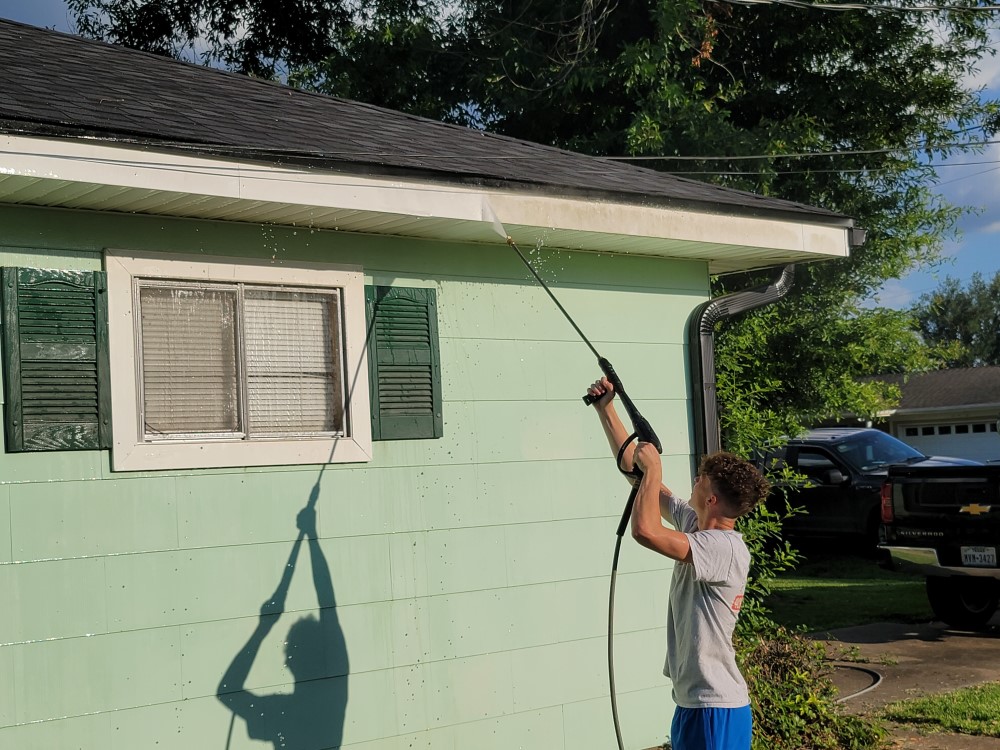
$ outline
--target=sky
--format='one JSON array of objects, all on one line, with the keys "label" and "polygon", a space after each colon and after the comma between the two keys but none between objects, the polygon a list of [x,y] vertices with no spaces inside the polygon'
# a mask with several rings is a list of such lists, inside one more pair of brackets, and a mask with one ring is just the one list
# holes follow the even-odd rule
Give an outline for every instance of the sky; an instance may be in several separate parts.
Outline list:
[{"label": "sky", "polygon": [[[989,279],[1000,270],[1000,187],[1000,144],[989,146],[982,154],[959,156],[950,160],[956,163],[977,162],[973,165],[942,167],[939,171],[938,188],[946,200],[955,205],[968,206],[974,210],[959,221],[960,238],[946,243],[943,260],[937,267],[912,272],[904,278],[887,282],[868,304],[902,309],[916,302],[920,295],[934,290],[946,276],[952,276],[965,284],[976,271]],[[0,0],[0,17],[63,31],[71,31],[71,19],[64,0]],[[995,96],[1000,96],[1000,56],[984,58],[977,73],[968,83],[971,88],[984,88]],[[995,48],[1000,48],[1000,30],[998,30]]]}]

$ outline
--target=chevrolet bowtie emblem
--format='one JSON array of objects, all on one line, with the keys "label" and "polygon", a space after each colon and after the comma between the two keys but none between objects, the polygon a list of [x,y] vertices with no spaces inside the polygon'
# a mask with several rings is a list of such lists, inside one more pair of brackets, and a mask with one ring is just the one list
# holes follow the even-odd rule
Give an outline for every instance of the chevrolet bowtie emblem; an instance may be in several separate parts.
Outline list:
[{"label": "chevrolet bowtie emblem", "polygon": [[971,515],[979,515],[990,512],[992,506],[987,505],[985,506],[974,503],[973,504],[962,506],[959,511],[961,513],[968,513]]}]

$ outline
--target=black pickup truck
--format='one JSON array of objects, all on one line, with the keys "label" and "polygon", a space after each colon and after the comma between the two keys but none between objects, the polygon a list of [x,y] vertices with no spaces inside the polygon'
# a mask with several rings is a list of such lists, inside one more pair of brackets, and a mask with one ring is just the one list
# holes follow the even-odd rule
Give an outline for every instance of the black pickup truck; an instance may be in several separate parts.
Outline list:
[{"label": "black pickup truck", "polygon": [[991,464],[978,466],[928,467],[915,465],[890,467],[882,490],[881,515],[885,536],[881,548],[888,551],[891,567],[926,575],[928,599],[936,616],[955,628],[978,628],[984,626],[993,616],[1000,600],[1000,571],[997,554],[1000,543],[1000,466]]},{"label": "black pickup truck", "polygon": [[784,523],[784,533],[795,538],[837,538],[860,545],[872,554],[881,540],[882,508],[881,495],[884,481],[892,467],[933,468],[945,466],[976,466],[976,462],[959,459],[926,456],[886,433],[871,428],[819,428],[810,430],[780,446],[761,452],[757,465],[770,472],[786,467],[791,469],[801,477],[793,483],[777,486],[767,502],[778,513],[784,508],[786,496],[791,506],[802,508],[805,512],[789,517]]}]

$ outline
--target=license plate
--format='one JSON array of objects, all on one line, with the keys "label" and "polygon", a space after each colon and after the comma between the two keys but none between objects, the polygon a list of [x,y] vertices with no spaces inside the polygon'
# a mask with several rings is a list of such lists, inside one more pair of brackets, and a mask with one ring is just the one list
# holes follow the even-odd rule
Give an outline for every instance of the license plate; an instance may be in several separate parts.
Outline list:
[{"label": "license plate", "polygon": [[962,562],[964,566],[987,567],[996,567],[997,564],[996,547],[972,546],[963,546],[961,549]]}]

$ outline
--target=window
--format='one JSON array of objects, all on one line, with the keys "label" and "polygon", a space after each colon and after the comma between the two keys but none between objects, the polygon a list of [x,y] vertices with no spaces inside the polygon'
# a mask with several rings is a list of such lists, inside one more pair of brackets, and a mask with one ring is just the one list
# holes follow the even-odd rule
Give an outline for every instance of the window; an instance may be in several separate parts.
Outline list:
[{"label": "window", "polygon": [[201,435],[251,440],[286,435],[316,435],[339,436],[345,435],[340,290],[309,291],[230,284],[204,285],[134,279],[139,325],[138,330],[140,406],[144,440],[153,442]]},{"label": "window", "polygon": [[819,485],[827,483],[828,471],[839,468],[828,455],[821,451],[809,448],[800,448],[797,455],[797,471]]},{"label": "window", "polygon": [[905,427],[905,437],[914,437],[918,435],[918,429],[915,427]]},{"label": "window", "polygon": [[972,425],[972,433],[986,433],[986,423],[976,423]]},{"label": "window", "polygon": [[921,429],[921,434],[926,436],[927,435],[935,435],[935,430],[934,426],[923,426]]},{"label": "window", "polygon": [[968,434],[969,430],[969,426],[966,424],[961,424],[959,425],[955,425],[955,434]]},{"label": "window", "polygon": [[366,331],[363,275],[359,269],[305,264],[277,266],[261,262],[108,252],[107,256],[113,420],[113,467],[118,470],[366,461],[371,458],[371,420],[365,340]]},{"label": "window", "polygon": [[952,427],[949,425],[942,425],[938,427],[938,435],[948,435],[952,434]]}]

